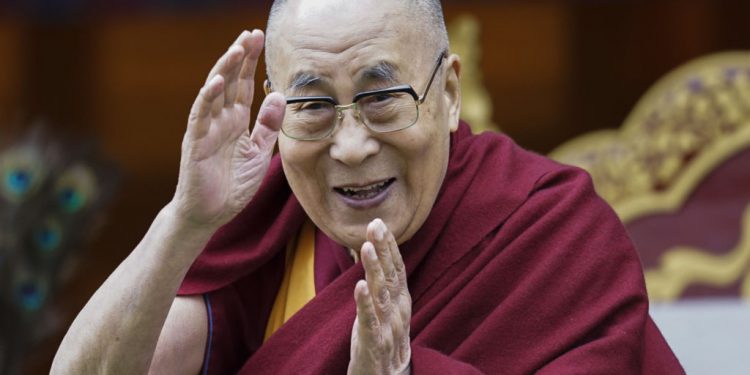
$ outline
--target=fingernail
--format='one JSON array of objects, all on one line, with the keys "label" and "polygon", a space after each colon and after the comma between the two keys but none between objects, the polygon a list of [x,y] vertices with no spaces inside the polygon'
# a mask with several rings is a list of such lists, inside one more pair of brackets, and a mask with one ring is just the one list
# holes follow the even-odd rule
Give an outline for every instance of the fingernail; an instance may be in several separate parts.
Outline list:
[{"label": "fingernail", "polygon": [[378,242],[383,241],[385,233],[385,226],[383,222],[379,220],[379,226],[378,224],[375,230],[375,237]]},{"label": "fingernail", "polygon": [[370,259],[371,260],[377,260],[377,256],[375,252],[374,246],[371,242],[366,242],[363,247],[364,256]]},{"label": "fingernail", "polygon": [[239,44],[239,42],[248,32],[247,30],[243,30],[240,34],[236,39],[233,44]]}]

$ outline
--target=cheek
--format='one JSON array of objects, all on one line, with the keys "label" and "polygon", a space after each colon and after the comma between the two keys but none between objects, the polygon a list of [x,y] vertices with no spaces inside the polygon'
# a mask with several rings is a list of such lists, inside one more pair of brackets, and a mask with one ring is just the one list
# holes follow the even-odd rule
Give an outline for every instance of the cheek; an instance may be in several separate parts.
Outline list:
[{"label": "cheek", "polygon": [[400,147],[408,154],[407,158],[421,165],[429,165],[438,164],[447,157],[448,148],[449,132],[448,128],[441,127],[441,122],[432,117],[429,118],[425,117],[422,122],[409,129],[410,131],[404,135],[404,142]]},{"label": "cheek", "polygon": [[316,195],[324,182],[318,171],[317,163],[320,159],[321,151],[317,145],[298,142],[287,139],[279,142],[279,150],[285,175],[290,185],[300,199],[303,199],[311,195]]},{"label": "cheek", "polygon": [[[407,153],[409,181],[412,193],[434,195],[441,185],[447,165],[449,146],[449,134],[447,130],[437,129],[437,127],[432,127],[427,131],[415,132],[405,139],[407,143],[401,148]],[[430,200],[435,197],[422,197]]]},{"label": "cheek", "polygon": [[286,171],[288,166],[290,172],[311,173],[313,172],[306,169],[311,165],[314,165],[317,161],[322,150],[320,145],[315,142],[305,142],[292,140],[281,134],[279,137],[279,152]]}]

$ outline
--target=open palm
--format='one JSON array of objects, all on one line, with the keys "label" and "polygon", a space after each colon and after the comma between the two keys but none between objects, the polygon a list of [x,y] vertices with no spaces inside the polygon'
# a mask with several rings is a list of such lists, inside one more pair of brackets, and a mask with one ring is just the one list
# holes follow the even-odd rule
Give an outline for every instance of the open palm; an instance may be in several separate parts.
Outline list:
[{"label": "open palm", "polygon": [[252,134],[248,129],[254,92],[255,69],[265,39],[261,30],[251,32],[245,31],[218,61],[211,71],[191,110],[186,133],[183,140],[179,180],[173,203],[175,211],[183,220],[202,226],[219,227],[231,219],[244,208],[257,191],[267,171],[286,105],[281,94],[269,94],[261,107]]}]

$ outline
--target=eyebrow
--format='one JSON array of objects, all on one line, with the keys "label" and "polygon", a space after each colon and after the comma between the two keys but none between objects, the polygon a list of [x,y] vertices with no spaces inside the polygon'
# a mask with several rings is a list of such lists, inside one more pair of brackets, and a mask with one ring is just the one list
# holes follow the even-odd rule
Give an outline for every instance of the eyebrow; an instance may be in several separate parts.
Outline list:
[{"label": "eyebrow", "polygon": [[301,71],[297,73],[293,76],[288,88],[292,92],[298,92],[310,87],[318,84],[321,80],[321,78],[310,72]]},{"label": "eyebrow", "polygon": [[[374,65],[365,69],[360,75],[359,81],[376,81],[385,82],[389,84],[397,84],[397,74],[398,68],[390,62],[382,61]],[[302,71],[294,74],[288,87],[289,92],[298,93],[315,86],[320,86],[323,82],[322,78],[311,72],[307,71]]]},{"label": "eyebrow", "polygon": [[375,65],[368,68],[363,71],[361,75],[362,78],[359,80],[366,81],[384,81],[391,84],[396,84],[397,82],[396,76],[398,70],[396,66],[386,61],[381,61]]}]

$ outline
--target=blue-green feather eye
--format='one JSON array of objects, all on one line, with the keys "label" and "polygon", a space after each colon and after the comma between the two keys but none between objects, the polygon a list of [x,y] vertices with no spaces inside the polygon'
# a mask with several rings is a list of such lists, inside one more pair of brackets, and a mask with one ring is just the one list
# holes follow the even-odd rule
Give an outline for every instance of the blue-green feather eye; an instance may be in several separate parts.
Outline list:
[{"label": "blue-green feather eye", "polygon": [[0,156],[0,176],[2,176],[2,182],[0,185],[0,194],[8,200],[16,203],[22,201],[33,193],[41,184],[46,175],[46,170],[42,165],[40,157],[34,149],[30,148],[17,148],[6,152]]},{"label": "blue-green feather eye", "polygon": [[36,247],[44,253],[51,253],[58,249],[62,242],[63,233],[62,228],[56,220],[52,219],[47,219],[42,224],[33,231],[33,241]]},{"label": "blue-green feather eye", "polygon": [[85,203],[85,198],[82,193],[82,192],[72,187],[63,187],[58,193],[58,201],[60,205],[65,211],[70,213],[79,211],[84,205]]},{"label": "blue-green feather eye", "polygon": [[32,180],[31,172],[23,169],[12,169],[5,172],[5,183],[8,190],[13,193],[17,195],[23,195],[30,189],[31,185],[31,178]]},{"label": "blue-green feather eye", "polygon": [[43,306],[45,298],[44,288],[37,283],[31,280],[17,284],[15,293],[18,305],[24,312],[36,312]]},{"label": "blue-green feather eye", "polygon": [[55,192],[58,205],[62,210],[68,213],[76,213],[85,207],[95,199],[95,195],[97,191],[96,179],[90,168],[80,164],[76,164],[67,170],[61,175],[56,184]]}]

